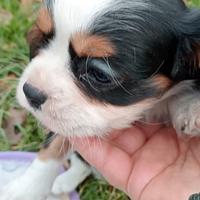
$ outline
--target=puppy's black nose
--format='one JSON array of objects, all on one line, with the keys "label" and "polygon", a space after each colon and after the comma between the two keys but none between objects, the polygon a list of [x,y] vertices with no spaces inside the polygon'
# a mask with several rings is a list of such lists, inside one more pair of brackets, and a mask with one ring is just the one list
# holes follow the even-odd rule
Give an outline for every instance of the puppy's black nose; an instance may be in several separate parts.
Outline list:
[{"label": "puppy's black nose", "polygon": [[23,90],[26,97],[29,103],[33,108],[37,109],[41,109],[41,105],[44,104],[47,99],[47,95],[43,93],[43,92],[38,89],[27,83],[25,83],[23,87]]}]

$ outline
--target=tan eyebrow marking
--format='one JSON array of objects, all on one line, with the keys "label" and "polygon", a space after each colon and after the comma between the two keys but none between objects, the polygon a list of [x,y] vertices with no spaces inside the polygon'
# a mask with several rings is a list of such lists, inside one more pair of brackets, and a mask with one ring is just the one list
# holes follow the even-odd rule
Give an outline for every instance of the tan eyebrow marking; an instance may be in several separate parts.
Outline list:
[{"label": "tan eyebrow marking", "polygon": [[153,81],[154,85],[158,88],[162,90],[165,90],[169,88],[173,83],[174,82],[167,77],[163,75],[157,75],[151,79],[153,79]]},{"label": "tan eyebrow marking", "polygon": [[36,23],[39,28],[42,32],[47,33],[51,32],[53,28],[53,22],[51,17],[47,9],[45,8],[41,8],[39,11],[39,12]]},{"label": "tan eyebrow marking", "polygon": [[78,56],[83,57],[89,57],[87,56],[94,57],[108,57],[113,55],[116,53],[115,49],[113,45],[109,40],[108,38],[102,36],[96,35],[91,35],[86,33],[82,33],[81,32],[77,33],[72,37],[71,42],[74,49]]}]

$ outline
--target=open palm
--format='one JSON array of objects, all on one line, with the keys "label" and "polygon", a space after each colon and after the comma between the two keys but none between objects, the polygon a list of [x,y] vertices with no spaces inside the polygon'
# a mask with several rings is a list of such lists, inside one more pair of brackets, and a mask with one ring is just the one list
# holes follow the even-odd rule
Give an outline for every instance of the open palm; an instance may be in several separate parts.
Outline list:
[{"label": "open palm", "polygon": [[[164,127],[156,126],[137,125],[129,129],[115,132],[108,138],[100,141],[94,138],[88,139],[77,139],[75,142],[75,146],[85,159],[90,163],[97,168],[108,181],[108,182],[122,190],[135,200],[188,200],[190,195],[196,193],[200,192],[200,138],[189,138],[177,137],[177,135],[173,129]],[[91,142],[88,148],[88,140]]]}]

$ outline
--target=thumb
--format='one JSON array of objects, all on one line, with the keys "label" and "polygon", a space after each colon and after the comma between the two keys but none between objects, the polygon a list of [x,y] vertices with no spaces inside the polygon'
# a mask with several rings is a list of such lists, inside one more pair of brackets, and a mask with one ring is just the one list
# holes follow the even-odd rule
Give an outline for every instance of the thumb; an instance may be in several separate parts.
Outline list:
[{"label": "thumb", "polygon": [[106,179],[110,184],[123,190],[125,190],[126,184],[127,186],[128,179],[132,169],[132,161],[129,155],[125,152],[113,145],[109,143],[109,142],[102,139],[92,138],[75,138],[72,143],[74,147],[83,157],[85,159],[101,173]]}]

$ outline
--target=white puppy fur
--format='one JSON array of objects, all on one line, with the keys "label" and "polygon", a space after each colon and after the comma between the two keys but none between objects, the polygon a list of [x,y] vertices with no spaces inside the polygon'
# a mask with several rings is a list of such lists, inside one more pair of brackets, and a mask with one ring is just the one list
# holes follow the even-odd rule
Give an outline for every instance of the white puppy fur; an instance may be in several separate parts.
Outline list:
[{"label": "white puppy fur", "polygon": [[82,182],[92,173],[91,167],[80,159],[78,158],[76,154],[72,154],[70,158],[70,161],[71,165],[69,169],[63,174],[62,174],[56,178],[56,179],[53,186],[52,191],[53,194],[58,195],[64,193],[69,193],[75,190],[79,185]]},{"label": "white puppy fur", "polygon": [[76,189],[78,185],[88,177],[92,172],[92,170],[90,166],[80,159],[78,157],[76,154],[71,154],[69,158],[70,162],[70,169],[60,175],[59,174],[61,171],[62,162],[56,161],[43,161],[36,158],[24,175],[10,183],[0,190],[0,199],[3,200],[46,200],[55,199],[59,198],[59,195],[68,194]]},{"label": "white puppy fur", "polygon": [[60,163],[56,161],[46,161],[46,162],[36,159],[29,168],[24,175],[7,185],[1,190],[0,191],[0,199],[3,200],[46,200],[50,193],[53,184],[60,171]]}]

